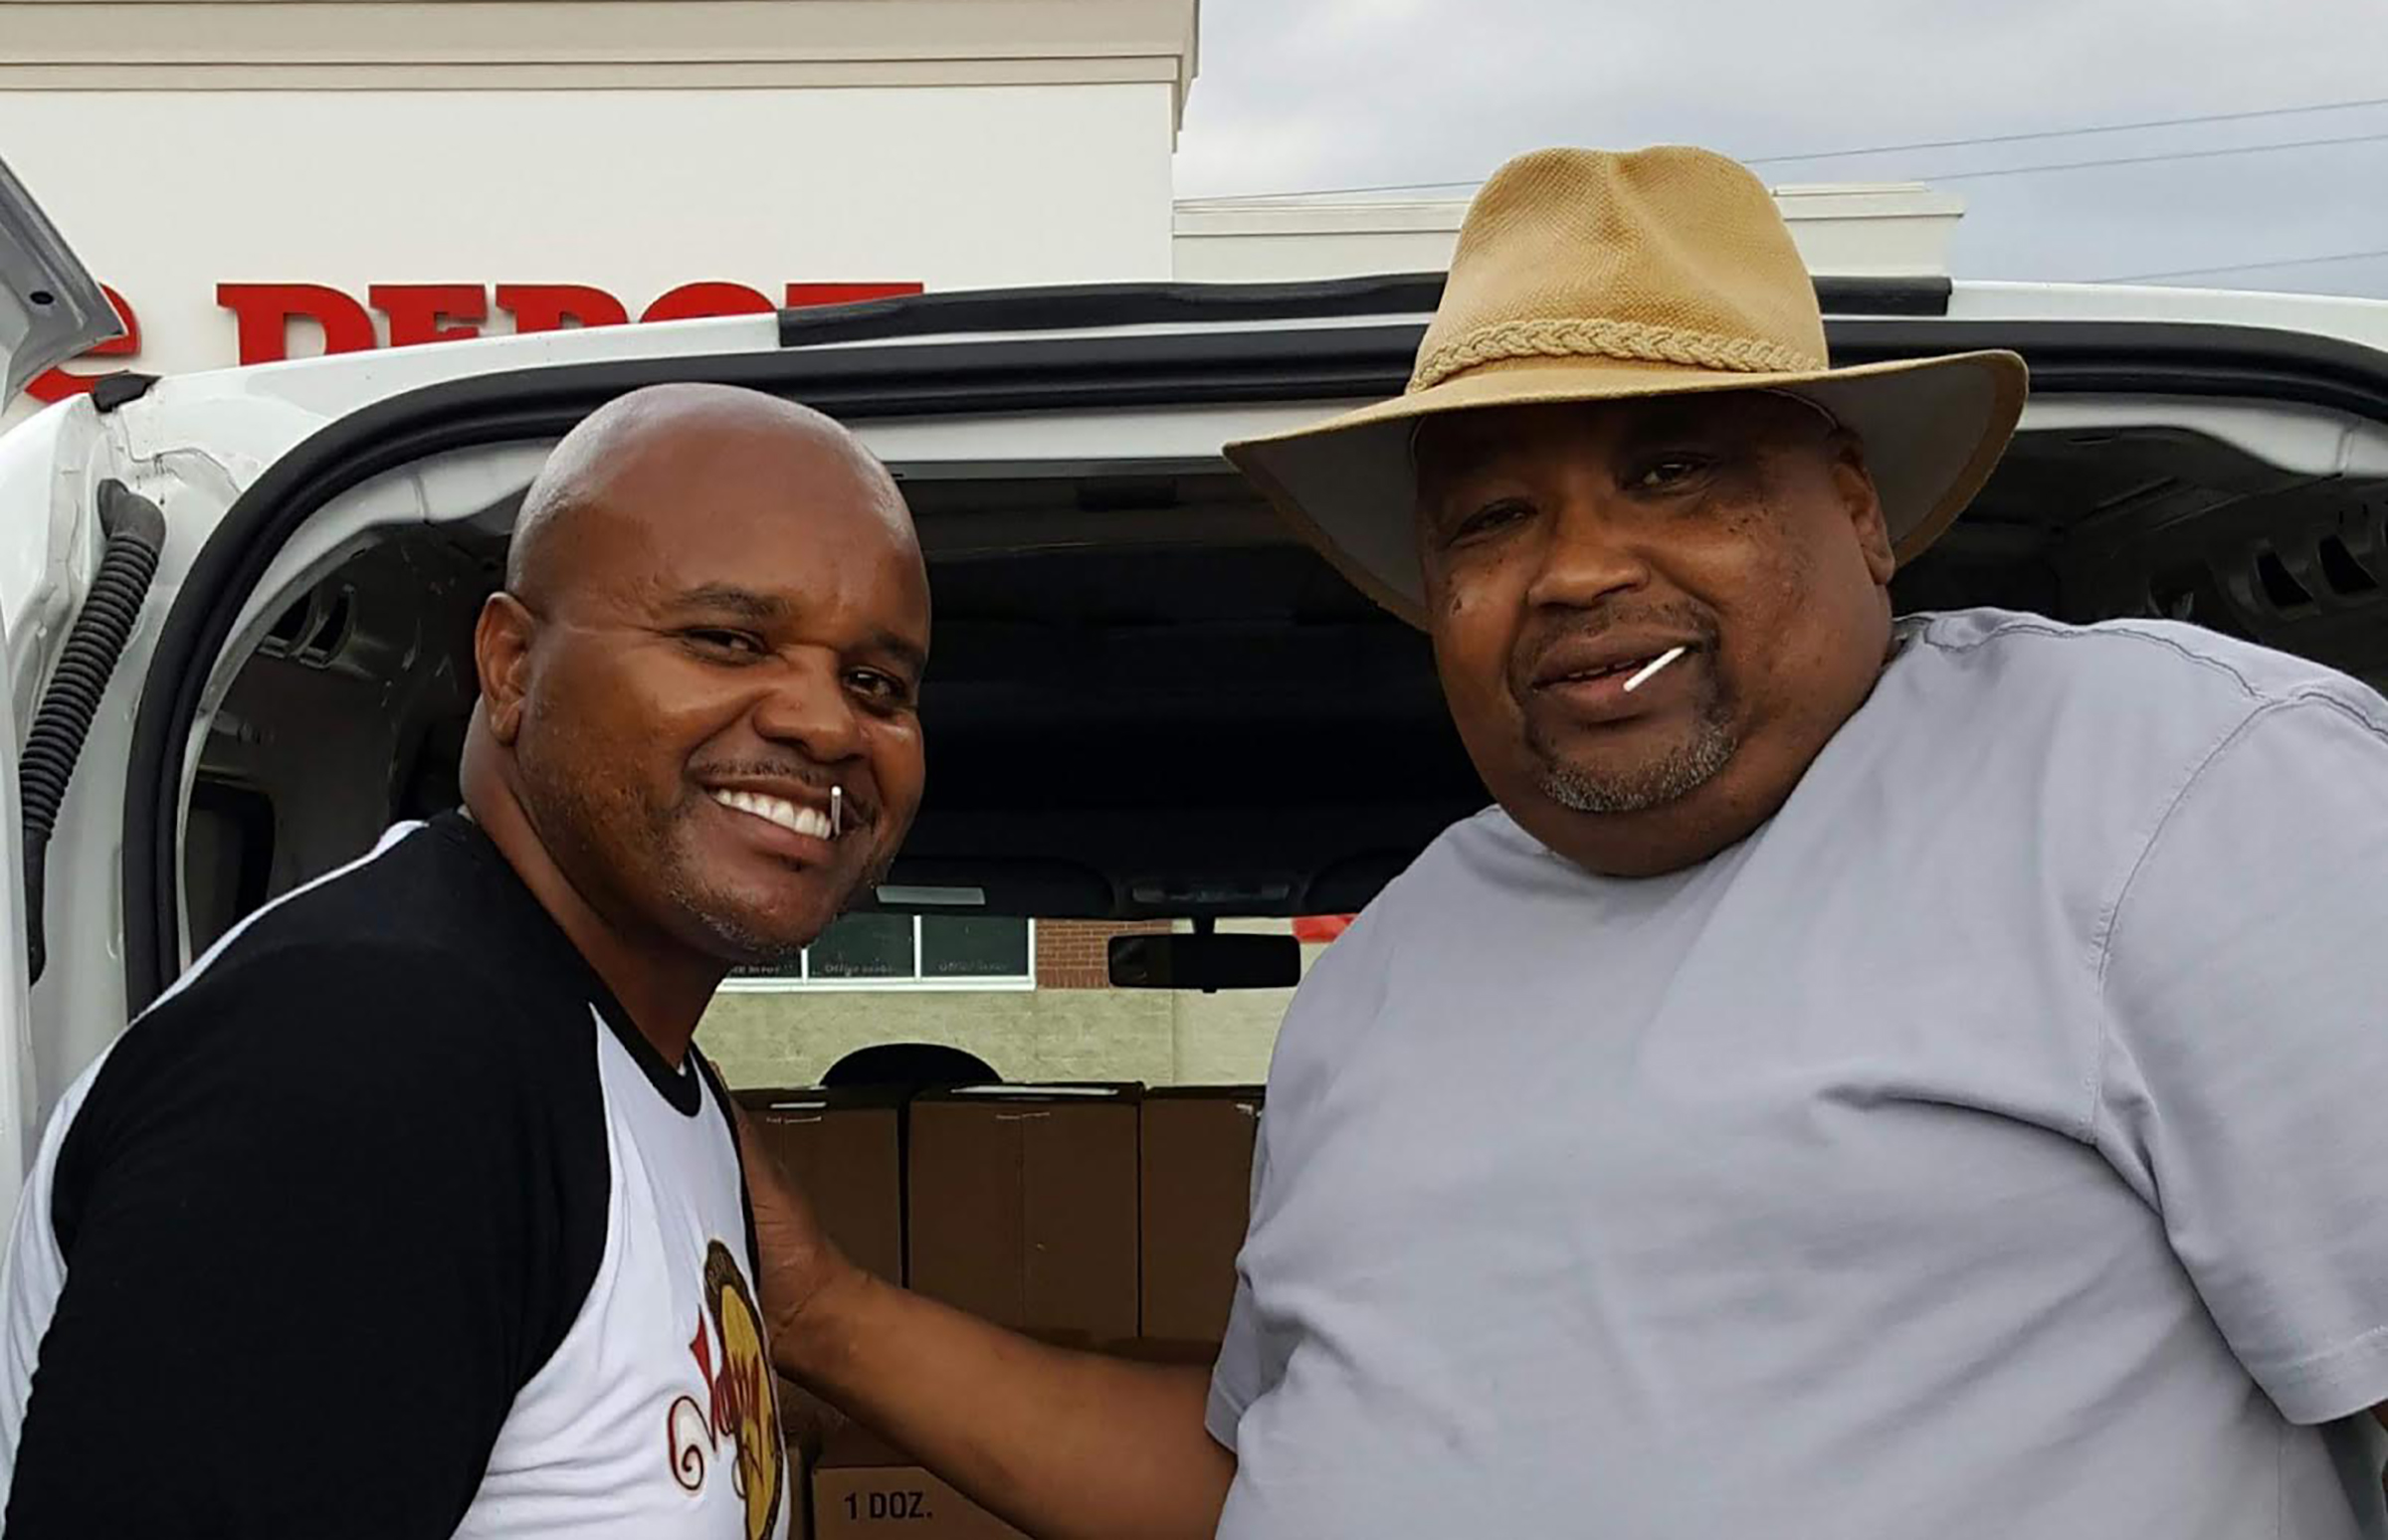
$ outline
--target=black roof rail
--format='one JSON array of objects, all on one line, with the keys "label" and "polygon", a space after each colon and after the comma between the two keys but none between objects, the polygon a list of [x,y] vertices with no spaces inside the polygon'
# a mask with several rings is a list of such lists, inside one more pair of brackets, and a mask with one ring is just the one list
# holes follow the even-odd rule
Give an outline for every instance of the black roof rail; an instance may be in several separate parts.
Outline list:
[{"label": "black roof rail", "polygon": [[[1440,300],[1447,275],[1431,272],[1316,281],[1248,284],[1122,283],[930,292],[832,305],[781,309],[779,316],[779,345],[792,347],[917,335],[1081,329],[1141,325],[1429,314]],[[1945,315],[1953,286],[1946,277],[1816,278],[1813,282],[1827,315],[1938,316]]]},{"label": "black roof rail", "polygon": [[1813,279],[1823,312],[1829,317],[1890,316],[1909,317],[1945,317],[1953,291],[1953,281],[1946,276],[1885,277],[1825,277]]}]

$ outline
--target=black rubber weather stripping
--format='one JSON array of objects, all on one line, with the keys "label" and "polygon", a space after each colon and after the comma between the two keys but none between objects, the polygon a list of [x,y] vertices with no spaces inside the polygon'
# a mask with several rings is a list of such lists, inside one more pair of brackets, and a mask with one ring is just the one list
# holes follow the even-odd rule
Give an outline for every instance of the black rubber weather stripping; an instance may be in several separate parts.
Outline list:
[{"label": "black rubber weather stripping", "polygon": [[1270,320],[1428,315],[1439,301],[1446,278],[1440,272],[1329,281],[1252,284],[1127,283],[929,292],[829,306],[784,308],[778,320],[782,347],[940,334],[1085,329],[1176,323],[1218,325]]},{"label": "black rubber weather stripping", "polygon": [[[700,380],[748,386],[802,400],[845,420],[1166,405],[1354,400],[1396,393],[1409,375],[1422,323],[1124,336],[1016,339],[639,360],[539,368],[445,382],[377,403],[335,421],[277,461],[235,503],[200,552],[161,633],[136,715],[124,817],[124,900],[127,998],[137,1010],[166,986],[179,942],[178,786],[200,696],[243,607],[288,537],[331,499],[372,477],[436,454],[497,443],[551,440],[611,397],[655,382]],[[2388,423],[2388,352],[2334,339],[2261,328],[2154,322],[2002,323],[1887,318],[1828,321],[1834,359],[1844,364],[2004,346],[2025,354],[2038,391],[2229,396],[2323,407]]]},{"label": "black rubber weather stripping", "polygon": [[[1421,273],[1327,281],[1257,284],[1107,284],[920,293],[830,306],[785,308],[778,317],[781,346],[793,347],[937,334],[1044,331],[1171,324],[1221,325],[1273,320],[1427,315],[1438,305],[1447,280],[1443,273]],[[1823,310],[1836,315],[1934,316],[1945,314],[1954,288],[1948,278],[1818,278],[1813,281]]]},{"label": "black rubber weather stripping", "polygon": [[46,853],[76,765],[109,681],[121,658],[155,576],[165,540],[165,520],[156,505],[112,479],[100,484],[98,503],[103,542],[100,562],[37,708],[23,755],[21,775],[29,979],[38,983],[46,968]]},{"label": "black rubber weather stripping", "polygon": [[1886,278],[1847,278],[1819,277],[1813,281],[1822,309],[1827,316],[1944,316],[1953,294],[1953,282],[1945,277]]},{"label": "black rubber weather stripping", "polygon": [[2325,408],[2388,424],[2388,352],[2344,339],[2279,329],[2219,324],[2120,321],[2025,322],[1882,320],[1828,322],[1834,363],[1848,365],[1993,348],[2017,351],[2028,361],[2035,393],[2143,394],[2207,398],[2240,398]]}]

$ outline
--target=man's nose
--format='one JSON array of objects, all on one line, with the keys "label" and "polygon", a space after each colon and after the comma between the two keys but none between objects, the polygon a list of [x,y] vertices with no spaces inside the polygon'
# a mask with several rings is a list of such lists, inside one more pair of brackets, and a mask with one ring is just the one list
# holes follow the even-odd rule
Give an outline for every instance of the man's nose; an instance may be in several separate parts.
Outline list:
[{"label": "man's nose", "polygon": [[803,655],[783,663],[751,713],[756,731],[767,740],[795,747],[817,764],[828,765],[860,755],[864,737],[853,699],[845,686],[842,670],[836,660]]},{"label": "man's nose", "polygon": [[1642,532],[1599,492],[1587,489],[1570,494],[1555,512],[1539,553],[1541,561],[1527,592],[1528,602],[1538,607],[1592,608],[1616,595],[1647,586],[1652,578]]}]

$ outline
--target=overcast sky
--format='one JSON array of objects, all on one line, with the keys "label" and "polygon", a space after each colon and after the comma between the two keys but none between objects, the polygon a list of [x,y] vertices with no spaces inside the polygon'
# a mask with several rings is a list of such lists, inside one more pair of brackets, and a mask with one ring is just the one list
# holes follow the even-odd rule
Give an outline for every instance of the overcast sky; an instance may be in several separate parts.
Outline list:
[{"label": "overcast sky", "polygon": [[[2388,295],[2388,0],[1202,0],[1202,57],[1177,159],[1178,192],[1194,197],[1480,178],[1512,153],[1554,143],[1623,147],[1666,141],[1703,144],[1745,159],[2372,100],[2378,104],[2126,131],[1757,165],[1769,182],[1926,180],[1967,200],[1955,260],[1961,277],[2082,280],[2232,268],[2179,282]],[[1958,173],[2359,136],[2363,142],[1981,178]],[[2362,260],[2278,264],[2372,252]]]}]

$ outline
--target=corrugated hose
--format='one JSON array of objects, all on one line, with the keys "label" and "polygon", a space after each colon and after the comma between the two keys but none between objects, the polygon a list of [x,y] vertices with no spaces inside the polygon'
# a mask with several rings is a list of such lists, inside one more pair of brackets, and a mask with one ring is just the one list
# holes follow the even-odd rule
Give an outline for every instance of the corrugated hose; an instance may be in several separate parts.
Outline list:
[{"label": "corrugated hose", "polygon": [[20,777],[24,817],[24,852],[30,980],[39,981],[46,966],[45,908],[46,853],[74,770],[112,674],[120,662],[158,568],[166,533],[164,518],[158,506],[112,479],[100,483],[98,500],[103,541],[100,563],[37,709],[24,752]]}]

